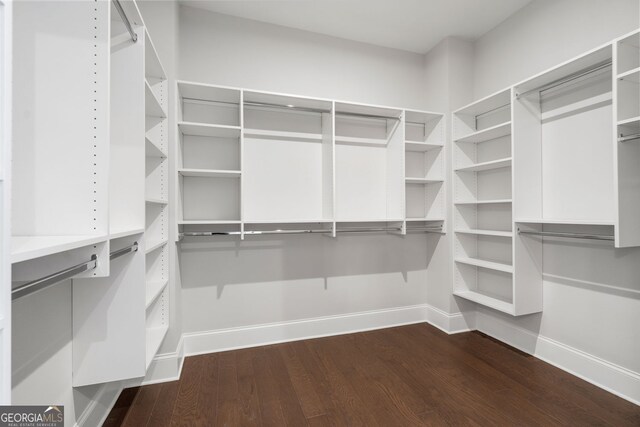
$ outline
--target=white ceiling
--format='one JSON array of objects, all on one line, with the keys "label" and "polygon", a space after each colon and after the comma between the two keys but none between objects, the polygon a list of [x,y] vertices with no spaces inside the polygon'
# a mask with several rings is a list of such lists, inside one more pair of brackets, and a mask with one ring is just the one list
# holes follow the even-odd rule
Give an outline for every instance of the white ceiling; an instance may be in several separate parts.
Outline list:
[{"label": "white ceiling", "polygon": [[202,0],[180,0],[181,4],[211,11],[361,42],[420,53],[425,53],[447,36],[456,36],[473,40],[481,36],[532,0],[236,0],[232,1]]}]

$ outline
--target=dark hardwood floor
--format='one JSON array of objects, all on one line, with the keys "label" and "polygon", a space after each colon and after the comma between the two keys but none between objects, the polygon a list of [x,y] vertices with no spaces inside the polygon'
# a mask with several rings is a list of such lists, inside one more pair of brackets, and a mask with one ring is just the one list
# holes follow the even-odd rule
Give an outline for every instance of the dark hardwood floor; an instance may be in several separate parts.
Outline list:
[{"label": "dark hardwood floor", "polygon": [[421,324],[360,333],[185,358],[181,380],[124,390],[104,426],[242,426],[259,425],[282,426],[358,426],[466,425],[479,426],[588,426],[593,425],[640,426],[640,408],[546,363],[477,332],[466,333],[450,336],[426,324]]}]

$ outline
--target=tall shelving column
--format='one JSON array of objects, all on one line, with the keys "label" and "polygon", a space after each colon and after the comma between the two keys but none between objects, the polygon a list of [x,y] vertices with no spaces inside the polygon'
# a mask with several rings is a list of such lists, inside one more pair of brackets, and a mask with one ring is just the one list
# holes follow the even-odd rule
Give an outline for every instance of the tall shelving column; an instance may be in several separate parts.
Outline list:
[{"label": "tall shelving column", "polygon": [[146,221],[145,226],[146,284],[145,288],[146,326],[146,368],[148,368],[160,347],[169,327],[169,256],[168,238],[169,234],[169,213],[168,209],[169,191],[168,128],[168,79],[149,35],[145,30],[145,99],[146,103],[145,114],[146,133],[145,137],[146,157]]},{"label": "tall shelving column", "polygon": [[12,385],[11,374],[11,261],[10,256],[11,252],[10,241],[11,236],[10,221],[11,185],[11,89],[11,61],[6,59],[11,58],[12,3],[0,0],[0,193],[2,198],[0,212],[0,405],[7,405],[11,403],[11,389]]},{"label": "tall shelving column", "polygon": [[462,108],[453,113],[454,210],[454,294],[477,303],[511,314],[517,314],[514,306],[512,200],[512,134],[511,89],[506,89]]},{"label": "tall shelving column", "polygon": [[430,226],[440,224],[444,226],[446,215],[445,178],[447,171],[445,153],[444,134],[444,115],[430,112],[410,110],[405,110],[404,115],[405,121],[404,156],[405,172],[405,204],[406,230],[409,231],[413,227]]},{"label": "tall shelving column", "polygon": [[616,202],[616,210],[615,241],[617,247],[625,247],[640,246],[640,188],[640,122],[640,30],[614,41],[613,85],[614,111],[616,124],[614,128],[614,160],[615,164],[614,175]]}]

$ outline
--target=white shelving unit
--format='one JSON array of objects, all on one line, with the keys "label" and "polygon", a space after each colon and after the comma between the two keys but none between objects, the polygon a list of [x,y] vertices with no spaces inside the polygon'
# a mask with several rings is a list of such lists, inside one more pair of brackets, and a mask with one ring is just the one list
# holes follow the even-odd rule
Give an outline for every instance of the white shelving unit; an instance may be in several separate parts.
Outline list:
[{"label": "white shelving unit", "polygon": [[11,296],[11,262],[12,264],[10,215],[11,197],[11,157],[12,123],[11,109],[12,101],[11,74],[11,61],[6,59],[11,58],[12,47],[12,3],[0,0],[0,189],[2,210],[0,210],[0,405],[11,405],[11,392],[12,384],[11,369],[12,349],[11,332],[12,323]]},{"label": "white shelving unit", "polygon": [[506,89],[453,112],[454,205],[454,295],[476,302],[513,315],[526,314],[541,310],[541,307],[528,306],[524,307],[516,304],[516,296],[520,291],[514,279],[512,205],[512,135],[511,90]]},{"label": "white shelving unit", "polygon": [[[334,237],[337,224],[377,223],[398,225],[404,235],[407,221],[417,228],[427,222],[443,223],[445,215],[444,119],[442,114],[352,103],[179,81],[177,85],[177,133],[179,144],[176,166],[180,191],[177,197],[179,231],[239,232],[240,239],[251,233],[272,228],[275,223],[282,229],[301,224],[327,228]],[[409,169],[405,176],[405,164]]]}]

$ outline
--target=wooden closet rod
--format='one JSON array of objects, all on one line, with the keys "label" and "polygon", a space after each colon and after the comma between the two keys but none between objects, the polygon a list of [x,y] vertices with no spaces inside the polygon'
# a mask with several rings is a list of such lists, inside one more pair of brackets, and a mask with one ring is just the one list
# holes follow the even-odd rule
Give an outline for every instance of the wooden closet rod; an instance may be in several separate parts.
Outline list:
[{"label": "wooden closet rod", "polygon": [[138,38],[137,34],[134,30],[119,0],[112,0],[112,1],[122,20],[126,28],[130,34],[131,38],[134,43],[137,42]]}]

